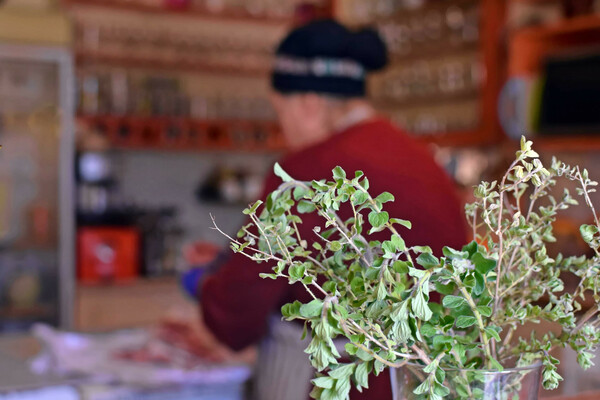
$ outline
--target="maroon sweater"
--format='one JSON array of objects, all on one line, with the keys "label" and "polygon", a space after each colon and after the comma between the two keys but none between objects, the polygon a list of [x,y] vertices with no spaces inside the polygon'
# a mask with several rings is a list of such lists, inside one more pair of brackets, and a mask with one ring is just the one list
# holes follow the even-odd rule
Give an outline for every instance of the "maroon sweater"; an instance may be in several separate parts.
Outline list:
[{"label": "maroon sweater", "polygon": [[[462,208],[450,179],[434,161],[428,150],[385,120],[377,119],[357,124],[319,144],[288,155],[280,163],[284,170],[296,179],[309,181],[315,179],[332,179],[332,169],[339,165],[351,176],[358,170],[363,171],[370,182],[369,192],[375,196],[386,190],[395,196],[395,202],[385,204],[384,209],[393,217],[412,221],[412,229],[400,231],[408,245],[428,245],[439,255],[443,246],[461,247],[467,240]],[[236,351],[256,343],[265,335],[269,316],[279,311],[283,304],[297,299],[306,303],[312,299],[301,285],[289,285],[286,279],[271,280],[259,278],[259,272],[271,272],[271,265],[255,263],[242,255],[235,254],[213,275],[208,277],[203,284],[201,304],[205,321],[210,330],[224,343]],[[370,381],[370,389],[361,394],[354,391],[351,395],[351,400],[378,399],[392,398],[388,374],[384,375]],[[303,223],[298,226],[303,238],[311,238],[313,226],[323,226],[323,221],[318,215],[301,215]],[[264,197],[279,186],[282,181],[272,173],[266,180]],[[382,239],[381,233],[375,239]]]}]

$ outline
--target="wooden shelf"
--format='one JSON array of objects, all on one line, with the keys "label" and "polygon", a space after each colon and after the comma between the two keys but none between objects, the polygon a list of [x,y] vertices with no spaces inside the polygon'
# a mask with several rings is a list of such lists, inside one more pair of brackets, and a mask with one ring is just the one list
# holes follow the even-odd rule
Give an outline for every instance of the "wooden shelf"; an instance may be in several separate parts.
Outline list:
[{"label": "wooden shelf", "polygon": [[22,307],[11,307],[13,306],[0,307],[0,319],[21,319],[28,318],[26,319],[37,318],[49,318],[55,316],[55,311],[54,307],[47,305],[32,305],[34,306]]},{"label": "wooden shelf", "polygon": [[[402,9],[391,15],[384,17],[378,19],[377,22],[392,22],[396,21],[400,18],[404,19],[411,16],[416,15],[422,14],[425,12],[437,10],[440,11],[444,11],[447,7],[449,5],[442,2],[430,1],[432,2],[425,2],[425,4],[419,7],[413,9],[409,8]],[[460,6],[467,6],[472,5],[477,3],[477,1],[469,0],[454,0],[453,4]]]},{"label": "wooden shelf", "polygon": [[150,150],[209,151],[221,150],[230,151],[250,151],[254,152],[269,151],[281,151],[285,149],[285,142],[277,123],[272,121],[228,120],[199,120],[182,117],[153,117],[131,116],[97,115],[79,115],[78,120],[92,129],[97,130],[107,138],[111,146],[115,148],[138,150]]},{"label": "wooden shelf", "polygon": [[[413,56],[401,57],[392,55],[390,69],[403,63],[425,58],[432,58],[437,59],[449,56],[467,56],[472,54],[482,61],[485,71],[485,79],[480,88],[467,93],[462,93],[455,97],[441,95],[436,98],[420,99],[408,102],[398,102],[374,100],[385,111],[385,106],[411,106],[415,104],[429,105],[433,103],[437,106],[444,103],[451,104],[458,99],[463,100],[472,99],[478,102],[478,119],[481,123],[471,128],[467,128],[463,130],[414,135],[418,140],[446,147],[462,147],[485,146],[502,142],[504,139],[497,116],[497,100],[505,79],[505,64],[504,51],[501,45],[505,39],[506,0],[480,0],[480,33],[478,42],[455,47],[448,46],[437,51],[424,49]],[[407,11],[404,15],[419,14],[424,10],[435,9],[446,9],[449,4],[474,4],[470,0],[456,0],[442,5],[436,4],[428,5],[413,12]],[[397,21],[397,17],[379,18],[378,24]]]},{"label": "wooden shelf", "polygon": [[516,31],[512,34],[509,46],[509,75],[533,75],[539,72],[545,59],[549,56],[566,52],[573,52],[579,49],[600,44],[600,14],[570,18],[555,24],[544,26],[524,28]]},{"label": "wooden shelf", "polygon": [[600,14],[584,15],[563,20],[558,23],[548,25],[529,27],[518,30],[513,34],[517,37],[526,37],[530,39],[543,39],[554,38],[568,35],[589,33],[595,31],[600,31]]},{"label": "wooden shelf", "polygon": [[76,5],[93,6],[121,10],[165,15],[191,17],[205,19],[209,18],[212,19],[229,20],[247,22],[278,24],[289,24],[294,16],[284,17],[264,15],[256,15],[241,10],[237,12],[230,10],[224,10],[220,12],[213,12],[205,8],[195,7],[169,7],[152,5],[133,2],[129,2],[110,0],[62,0],[68,6]]},{"label": "wooden shelf", "polygon": [[533,141],[535,150],[558,152],[579,152],[600,151],[600,133],[596,136],[583,136],[577,135],[571,136],[567,135],[555,136],[535,136],[529,139]]},{"label": "wooden shelf", "polygon": [[241,76],[246,76],[264,78],[268,78],[269,70],[267,67],[248,67],[241,64],[235,65],[214,65],[203,62],[190,62],[179,59],[166,60],[152,59],[148,59],[135,56],[117,56],[101,52],[95,52],[84,50],[76,50],[75,54],[76,62],[79,66],[90,64],[104,64],[126,68],[133,68],[173,72],[177,71],[191,73],[229,74],[234,73]]},{"label": "wooden shelf", "polygon": [[423,96],[414,95],[401,100],[384,97],[372,99],[375,107],[387,110],[402,107],[409,108],[427,106],[440,105],[471,100],[478,100],[481,96],[481,91],[477,88],[473,88],[458,92],[450,93],[440,93]]},{"label": "wooden shelf", "polygon": [[497,139],[493,137],[484,135],[482,129],[450,132],[446,132],[424,135],[416,136],[417,140],[430,144],[434,144],[443,147],[462,147],[485,146],[497,143]]},{"label": "wooden shelf", "polygon": [[440,59],[451,57],[460,56],[479,55],[480,43],[476,42],[453,46],[447,46],[440,48],[422,49],[405,55],[390,53],[390,60],[393,66],[404,63],[423,60]]}]

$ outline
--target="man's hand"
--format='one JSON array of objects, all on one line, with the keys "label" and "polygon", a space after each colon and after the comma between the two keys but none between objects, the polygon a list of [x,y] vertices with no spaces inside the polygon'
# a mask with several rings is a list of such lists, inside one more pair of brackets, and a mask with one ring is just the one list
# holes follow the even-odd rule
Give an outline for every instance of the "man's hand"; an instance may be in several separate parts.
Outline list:
[{"label": "man's hand", "polygon": [[240,352],[234,352],[217,340],[202,322],[201,318],[191,320],[185,320],[169,318],[163,321],[159,328],[159,335],[161,339],[174,346],[182,349],[201,358],[214,362],[222,363],[227,362],[237,362],[251,364],[255,362],[256,356],[256,349],[250,348],[244,350]]},{"label": "man's hand", "polygon": [[190,265],[195,266],[202,266],[208,264],[216,259],[217,256],[221,249],[220,247],[212,243],[208,242],[203,242],[199,241],[199,242],[192,243],[184,247],[183,251],[186,262]]}]

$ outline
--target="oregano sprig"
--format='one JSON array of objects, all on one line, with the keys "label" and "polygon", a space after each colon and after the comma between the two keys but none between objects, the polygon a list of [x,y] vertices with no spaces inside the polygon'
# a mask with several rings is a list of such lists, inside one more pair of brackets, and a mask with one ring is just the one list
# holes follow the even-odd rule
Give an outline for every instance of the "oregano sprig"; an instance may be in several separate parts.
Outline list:
[{"label": "oregano sprig", "polygon": [[[306,352],[317,372],[312,396],[317,399],[347,399],[352,384],[360,390],[367,387],[369,373],[377,375],[387,367],[399,367],[409,363],[423,365],[423,382],[413,391],[418,398],[440,400],[451,394],[456,398],[473,399],[482,395],[467,385],[475,370],[501,370],[509,365],[524,366],[540,361],[543,365],[543,386],[554,389],[562,378],[557,371],[558,360],[551,355],[553,348],[569,346],[579,353],[578,362],[584,368],[591,366],[593,352],[600,341],[599,312],[600,224],[589,194],[595,191],[596,182],[589,179],[588,172],[553,159],[549,167],[544,166],[529,141],[522,137],[520,150],[500,182],[483,182],[474,188],[475,202],[466,206],[466,216],[473,234],[473,241],[460,249],[444,248],[443,257],[437,258],[428,246],[408,246],[401,234],[412,227],[409,221],[390,216],[384,208],[386,203],[395,201],[393,194],[386,192],[373,196],[366,176],[359,170],[351,177],[339,166],[332,171],[332,179],[304,182],[295,180],[277,164],[274,171],[284,182],[263,202],[256,202],[244,210],[251,222],[239,231],[236,239],[228,236],[233,250],[259,263],[270,263],[273,271],[260,274],[265,279],[288,279],[290,284],[302,284],[313,298],[306,305],[296,301],[281,308],[283,319],[303,321],[310,328],[311,340]],[[556,186],[559,179],[576,183],[578,194],[592,213],[593,223],[580,226],[582,237],[594,252],[593,257],[550,257],[545,244],[554,242],[553,225],[558,213],[579,203],[566,189],[556,198]],[[521,337],[516,333],[519,327],[540,321],[558,324],[561,333]],[[313,227],[311,237],[303,237],[298,229],[306,213],[316,213],[323,223]],[[561,274],[566,272],[577,275],[579,282],[573,293],[566,293]],[[450,385],[444,371],[456,367],[464,372]],[[583,299],[593,296],[594,305],[582,314]],[[440,305],[429,300],[432,290],[443,295]],[[387,240],[372,240],[371,234],[385,231]],[[339,211],[345,209],[351,217],[343,221]],[[341,339],[345,345],[342,353],[336,345]],[[513,382],[510,387],[519,388],[519,382]]]}]

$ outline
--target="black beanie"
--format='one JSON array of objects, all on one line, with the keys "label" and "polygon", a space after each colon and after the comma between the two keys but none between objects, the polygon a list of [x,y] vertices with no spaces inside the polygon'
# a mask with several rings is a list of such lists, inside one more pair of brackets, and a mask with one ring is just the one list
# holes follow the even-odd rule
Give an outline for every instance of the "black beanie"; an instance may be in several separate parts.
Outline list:
[{"label": "black beanie", "polygon": [[387,62],[387,53],[385,45],[376,31],[372,29],[365,29],[358,31],[351,31],[334,20],[327,19],[315,21],[293,30],[281,43],[276,52],[272,74],[272,87],[277,91],[284,94],[313,92],[321,94],[327,94],[337,97],[364,97],[366,93],[366,73],[384,68]]}]

